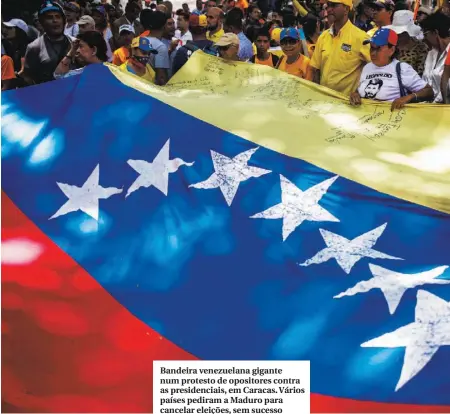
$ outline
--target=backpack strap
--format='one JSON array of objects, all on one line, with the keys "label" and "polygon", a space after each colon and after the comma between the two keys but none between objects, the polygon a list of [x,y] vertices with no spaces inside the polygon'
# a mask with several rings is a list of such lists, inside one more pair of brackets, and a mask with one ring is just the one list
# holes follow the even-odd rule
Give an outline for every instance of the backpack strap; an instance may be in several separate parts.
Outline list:
[{"label": "backpack strap", "polygon": [[187,50],[192,52],[192,53],[199,49],[200,48],[193,43],[189,41],[182,47],[185,47]]},{"label": "backpack strap", "polygon": [[403,97],[407,95],[407,92],[403,84],[401,76],[401,62],[399,61],[396,65],[396,72],[398,80],[400,92],[401,97]]},{"label": "backpack strap", "polygon": [[274,68],[276,68],[280,59],[279,57],[274,54],[270,54],[272,55],[272,64]]},{"label": "backpack strap", "polygon": [[278,69],[282,62],[285,56],[283,54],[283,56],[279,58],[278,62],[275,67],[275,69]]}]

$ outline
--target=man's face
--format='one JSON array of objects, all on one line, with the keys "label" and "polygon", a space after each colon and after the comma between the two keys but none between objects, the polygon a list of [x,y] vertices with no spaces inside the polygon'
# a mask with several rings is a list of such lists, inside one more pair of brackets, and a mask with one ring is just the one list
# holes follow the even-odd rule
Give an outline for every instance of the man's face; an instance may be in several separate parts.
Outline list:
[{"label": "man's face", "polygon": [[371,99],[375,98],[379,90],[380,89],[378,84],[370,84],[366,86],[365,91],[365,97]]},{"label": "man's face", "polygon": [[254,9],[253,9],[250,15],[250,18],[254,21],[258,21],[261,17],[262,14],[260,9],[256,8]]},{"label": "man's face", "polygon": [[347,12],[346,8],[343,4],[339,3],[328,2],[327,5],[327,12],[328,18],[332,17],[331,18],[333,22],[336,21],[341,21],[346,16]]},{"label": "man's face", "polygon": [[286,38],[282,40],[281,40],[280,44],[283,52],[287,57],[296,56],[300,53],[301,48],[301,44],[299,40],[291,38]]},{"label": "man's face", "polygon": [[16,28],[14,27],[10,27],[3,25],[2,26],[2,31],[1,29],[2,35],[2,36],[4,39],[11,40],[15,38],[16,36]]},{"label": "man's face", "polygon": [[177,16],[177,26],[180,30],[187,31],[189,25],[187,20],[182,16]]},{"label": "man's face", "polygon": [[79,32],[80,34],[84,33],[88,31],[94,31],[96,27],[90,24],[82,24],[84,25],[79,25]]},{"label": "man's face", "polygon": [[417,22],[420,23],[427,17],[427,14],[419,11],[417,15]]},{"label": "man's face", "polygon": [[424,31],[424,40],[427,45],[431,48],[439,49],[439,38],[437,33],[438,32],[434,30],[432,31]]},{"label": "man's face", "polygon": [[46,33],[51,36],[58,36],[63,34],[64,28],[64,21],[63,16],[59,12],[49,11],[44,14],[41,18],[41,23]]},{"label": "man's face", "polygon": [[65,12],[66,17],[68,21],[72,22],[77,20],[78,16],[78,13],[71,10],[66,9]]},{"label": "man's face", "polygon": [[216,7],[217,5],[215,0],[212,0],[208,1],[206,6],[208,10],[209,9],[213,7]]},{"label": "man's face", "polygon": [[95,25],[101,27],[105,22],[105,18],[103,14],[101,12],[97,11],[93,11],[92,14],[92,18],[94,19],[95,23]]},{"label": "man's face", "polygon": [[217,29],[219,25],[219,13],[218,11],[214,9],[209,9],[207,15],[207,25],[208,30],[212,30],[213,31]]},{"label": "man's face", "polygon": [[201,10],[203,9],[203,5],[202,0],[197,0],[196,2],[196,6],[197,10]]},{"label": "man's face", "polygon": [[120,33],[120,44],[124,46],[129,46],[131,43],[134,37],[134,34],[131,32],[125,30]]},{"label": "man's face", "polygon": [[173,18],[169,18],[166,22],[165,27],[164,25],[163,35],[166,37],[173,37],[175,34],[175,23]]},{"label": "man's face", "polygon": [[258,36],[255,42],[256,47],[258,52],[263,53],[264,53],[268,51],[270,47],[270,39],[266,36]]},{"label": "man's face", "polygon": [[383,7],[379,7],[377,8],[373,8],[373,20],[378,27],[389,25],[391,22],[392,11],[389,11]]},{"label": "man's face", "polygon": [[225,47],[220,47],[219,50],[220,57],[221,57],[226,60],[235,61],[239,60],[238,59],[238,54],[239,48],[238,46],[233,44]]},{"label": "man's face", "polygon": [[134,21],[135,20],[139,17],[140,11],[140,9],[138,5],[136,4],[131,7],[130,6],[129,15],[131,18],[130,20]]}]

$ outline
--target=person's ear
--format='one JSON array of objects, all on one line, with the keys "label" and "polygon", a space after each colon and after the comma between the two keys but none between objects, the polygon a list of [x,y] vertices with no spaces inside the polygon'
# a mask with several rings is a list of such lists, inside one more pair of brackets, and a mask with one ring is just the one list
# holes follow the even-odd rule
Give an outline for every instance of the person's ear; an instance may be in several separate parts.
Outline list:
[{"label": "person's ear", "polygon": [[93,51],[92,56],[96,56],[97,52],[97,47],[93,47]]}]

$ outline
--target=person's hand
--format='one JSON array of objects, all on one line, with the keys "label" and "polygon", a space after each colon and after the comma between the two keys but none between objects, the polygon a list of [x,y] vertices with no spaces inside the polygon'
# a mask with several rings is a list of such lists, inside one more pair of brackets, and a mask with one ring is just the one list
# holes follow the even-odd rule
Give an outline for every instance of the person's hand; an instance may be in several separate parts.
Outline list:
[{"label": "person's hand", "polygon": [[391,111],[395,111],[394,110],[403,108],[404,106],[412,101],[414,96],[412,95],[408,95],[403,97],[398,98],[392,102],[391,109]]},{"label": "person's hand", "polygon": [[176,40],[172,40],[169,48],[169,51],[171,51],[175,50],[178,45],[180,41],[177,38]]},{"label": "person's hand", "polygon": [[350,105],[354,106],[358,106],[361,105],[361,97],[358,92],[354,92],[350,94]]},{"label": "person's hand", "polygon": [[71,48],[68,54],[68,56],[74,57],[79,46],[80,41],[81,40],[78,39],[74,40],[71,46]]}]

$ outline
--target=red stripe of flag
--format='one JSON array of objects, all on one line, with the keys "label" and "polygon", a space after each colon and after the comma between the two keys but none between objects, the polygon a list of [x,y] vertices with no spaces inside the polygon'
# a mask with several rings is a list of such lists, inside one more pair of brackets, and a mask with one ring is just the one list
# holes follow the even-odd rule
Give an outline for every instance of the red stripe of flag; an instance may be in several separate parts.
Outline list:
[{"label": "red stripe of flag", "polygon": [[[135,317],[113,298],[84,270],[69,256],[57,246],[23,214],[2,191],[2,411],[17,412],[152,412],[152,361],[157,360],[195,360],[195,357],[173,344]],[[311,412],[448,412],[450,407],[389,404],[356,401],[313,394],[311,398]]]}]

